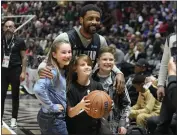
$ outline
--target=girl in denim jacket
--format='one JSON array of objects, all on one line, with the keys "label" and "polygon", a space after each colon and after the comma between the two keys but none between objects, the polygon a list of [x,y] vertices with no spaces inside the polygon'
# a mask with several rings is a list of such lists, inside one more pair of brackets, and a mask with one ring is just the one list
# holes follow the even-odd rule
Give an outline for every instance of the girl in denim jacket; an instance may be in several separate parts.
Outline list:
[{"label": "girl in denim jacket", "polygon": [[41,108],[38,113],[37,120],[42,134],[51,134],[56,135],[60,134],[65,135],[69,133],[67,131],[65,117],[67,104],[66,99],[66,88],[65,67],[69,65],[72,55],[71,50],[71,46],[69,42],[63,41],[58,41],[51,46],[49,57],[47,61],[47,66],[51,66],[51,71],[53,75],[53,79],[45,78],[41,78],[35,83],[34,90],[36,96],[42,105],[41,104]]}]

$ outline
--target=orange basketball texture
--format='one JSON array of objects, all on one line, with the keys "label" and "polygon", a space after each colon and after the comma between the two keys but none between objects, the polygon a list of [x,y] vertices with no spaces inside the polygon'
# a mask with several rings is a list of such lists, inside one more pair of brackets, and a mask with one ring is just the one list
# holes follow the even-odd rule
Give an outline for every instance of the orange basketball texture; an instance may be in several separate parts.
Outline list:
[{"label": "orange basketball texture", "polygon": [[90,110],[87,114],[92,117],[95,118],[100,118],[107,114],[111,111],[112,105],[112,100],[108,94],[106,92],[98,90],[95,90],[93,91],[87,95],[86,100],[90,100],[90,105],[88,106],[90,109]]}]

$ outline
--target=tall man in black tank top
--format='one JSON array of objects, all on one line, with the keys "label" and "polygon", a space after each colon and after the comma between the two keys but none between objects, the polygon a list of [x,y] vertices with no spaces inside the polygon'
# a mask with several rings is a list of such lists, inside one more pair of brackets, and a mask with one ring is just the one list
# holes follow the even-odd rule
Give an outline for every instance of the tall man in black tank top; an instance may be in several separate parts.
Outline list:
[{"label": "tall man in black tank top", "polygon": [[[102,13],[101,9],[97,7],[98,6],[91,4],[90,4],[83,6],[80,12],[80,16],[79,20],[81,25],[78,29],[78,27],[75,27],[71,30],[67,32],[65,32],[57,36],[54,42],[56,42],[60,40],[65,40],[70,42],[72,46],[72,52],[74,57],[79,55],[81,54],[85,54],[89,56],[92,60],[94,65],[96,64],[97,56],[99,49],[104,46],[108,46],[107,45],[105,38],[97,33],[98,28],[100,27],[101,21],[101,17]],[[114,70],[117,74],[116,79],[117,89],[120,94],[124,89],[125,85],[125,81],[124,76],[120,70],[115,66],[113,72]],[[45,62],[43,62],[39,67],[40,71],[39,73],[40,77],[45,77],[52,78],[52,75],[49,68],[45,68]]]},{"label": "tall man in black tank top", "polygon": [[4,105],[8,87],[9,84],[11,84],[12,88],[12,114],[11,125],[9,125],[13,128],[17,126],[17,120],[19,105],[19,90],[20,82],[23,81],[24,81],[26,72],[26,57],[25,52],[26,48],[24,40],[19,38],[20,37],[15,36],[14,32],[15,30],[15,25],[13,21],[6,21],[3,27],[3,30],[1,44],[1,119],[2,119],[4,111]]}]

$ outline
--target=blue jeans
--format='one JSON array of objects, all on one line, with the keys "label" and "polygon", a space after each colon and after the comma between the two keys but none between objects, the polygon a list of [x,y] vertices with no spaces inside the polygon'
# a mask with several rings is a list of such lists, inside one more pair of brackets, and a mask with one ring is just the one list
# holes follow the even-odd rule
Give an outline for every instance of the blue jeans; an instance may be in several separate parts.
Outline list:
[{"label": "blue jeans", "polygon": [[65,115],[61,113],[53,114],[43,113],[41,109],[38,113],[37,119],[40,129],[42,135],[50,135],[48,134],[57,135],[67,135],[68,133],[66,126]]}]

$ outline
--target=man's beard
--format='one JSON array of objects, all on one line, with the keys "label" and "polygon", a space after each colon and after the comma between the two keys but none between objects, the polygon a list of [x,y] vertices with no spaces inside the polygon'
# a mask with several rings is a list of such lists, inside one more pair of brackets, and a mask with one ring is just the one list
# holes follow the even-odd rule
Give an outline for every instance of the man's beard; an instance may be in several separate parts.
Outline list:
[{"label": "man's beard", "polygon": [[83,25],[85,32],[89,33],[87,34],[91,34],[91,35],[96,33],[98,29],[98,26],[94,25],[86,26],[84,22]]},{"label": "man's beard", "polygon": [[12,32],[8,31],[6,31],[5,34],[5,38],[8,40],[12,38],[13,34]]}]

